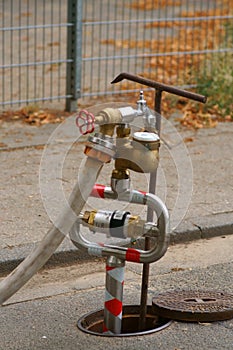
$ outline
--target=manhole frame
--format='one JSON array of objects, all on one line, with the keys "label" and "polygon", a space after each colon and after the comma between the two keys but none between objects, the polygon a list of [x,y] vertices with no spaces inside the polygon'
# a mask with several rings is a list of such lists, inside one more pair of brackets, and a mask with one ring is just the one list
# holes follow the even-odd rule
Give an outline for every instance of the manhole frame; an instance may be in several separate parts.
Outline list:
[{"label": "manhole frame", "polygon": [[[97,336],[110,337],[126,337],[146,335],[161,331],[166,328],[170,326],[173,321],[169,319],[165,318],[153,313],[152,305],[148,305],[147,308],[146,322],[148,322],[148,318],[153,319],[154,317],[154,321],[158,320],[161,324],[156,327],[142,331],[128,332],[117,334],[113,334],[103,333],[95,331],[87,328],[95,326],[103,328],[104,314],[104,309],[99,309],[93,312],[90,312],[82,316],[77,322],[77,327],[82,331],[89,334]],[[137,319],[137,325],[139,324],[140,310],[140,305],[123,305],[122,327],[124,327],[124,321],[127,317],[129,319],[130,317],[135,320]],[[91,325],[88,324],[91,320],[94,323]],[[86,328],[83,323],[87,322],[87,326]]]}]

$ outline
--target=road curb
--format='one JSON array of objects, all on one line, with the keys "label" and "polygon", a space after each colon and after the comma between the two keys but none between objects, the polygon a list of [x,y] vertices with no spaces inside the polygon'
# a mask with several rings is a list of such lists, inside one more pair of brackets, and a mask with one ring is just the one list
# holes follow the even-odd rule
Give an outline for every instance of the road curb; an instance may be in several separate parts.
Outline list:
[{"label": "road curb", "polygon": [[199,239],[206,239],[218,236],[223,236],[233,234],[233,212],[227,212],[225,213],[217,213],[202,217],[193,218],[188,221],[183,221],[171,234],[171,243],[183,243]]}]

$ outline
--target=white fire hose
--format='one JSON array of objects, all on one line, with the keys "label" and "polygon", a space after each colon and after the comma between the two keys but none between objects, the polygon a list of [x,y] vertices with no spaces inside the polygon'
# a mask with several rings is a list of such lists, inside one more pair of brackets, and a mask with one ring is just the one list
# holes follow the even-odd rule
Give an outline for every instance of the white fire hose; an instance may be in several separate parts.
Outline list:
[{"label": "white fire hose", "polygon": [[69,203],[61,215],[57,224],[52,227],[47,233],[43,239],[38,245],[21,264],[0,283],[0,306],[21,288],[48,260],[62,242],[70,230],[85,204],[88,197],[91,192],[103,163],[98,160],[90,158],[87,158],[85,165],[73,190],[69,199]]}]

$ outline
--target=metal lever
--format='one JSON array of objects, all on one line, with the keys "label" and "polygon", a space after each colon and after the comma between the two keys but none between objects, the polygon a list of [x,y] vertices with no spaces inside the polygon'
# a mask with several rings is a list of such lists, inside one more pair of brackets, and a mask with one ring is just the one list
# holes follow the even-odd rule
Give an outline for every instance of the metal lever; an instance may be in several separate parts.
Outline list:
[{"label": "metal lever", "polygon": [[207,97],[199,94],[180,89],[180,88],[175,87],[171,86],[148,79],[132,74],[123,72],[118,75],[111,83],[112,84],[117,83],[125,79],[136,82],[143,85],[150,87],[151,87],[157,90],[169,92],[169,93],[184,97],[200,102],[205,103],[207,99]]}]

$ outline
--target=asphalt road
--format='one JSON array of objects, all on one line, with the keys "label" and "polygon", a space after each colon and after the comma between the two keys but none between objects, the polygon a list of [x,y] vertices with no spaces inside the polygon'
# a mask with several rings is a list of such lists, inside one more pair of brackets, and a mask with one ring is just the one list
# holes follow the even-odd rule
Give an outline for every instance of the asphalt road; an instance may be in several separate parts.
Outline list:
[{"label": "asphalt road", "polygon": [[[43,270],[34,277],[25,287],[9,300],[5,306],[1,308],[0,329],[0,349],[19,350],[51,350],[102,349],[106,348],[126,350],[140,349],[179,350],[195,350],[199,349],[212,350],[231,350],[233,346],[233,319],[227,321],[198,323],[174,322],[167,328],[159,332],[148,335],[128,337],[99,337],[82,332],[76,326],[77,320],[86,313],[102,308],[104,297],[105,265],[103,261],[95,261]],[[232,250],[233,236],[228,236],[196,241],[188,244],[179,244],[170,247],[166,255],[156,263],[151,265],[150,282],[148,298],[148,306],[151,302],[151,298],[157,293],[172,290],[196,290],[221,291],[233,294],[233,259]],[[124,289],[124,304],[137,305],[140,299],[140,288],[141,266],[134,264],[127,264]]]}]

